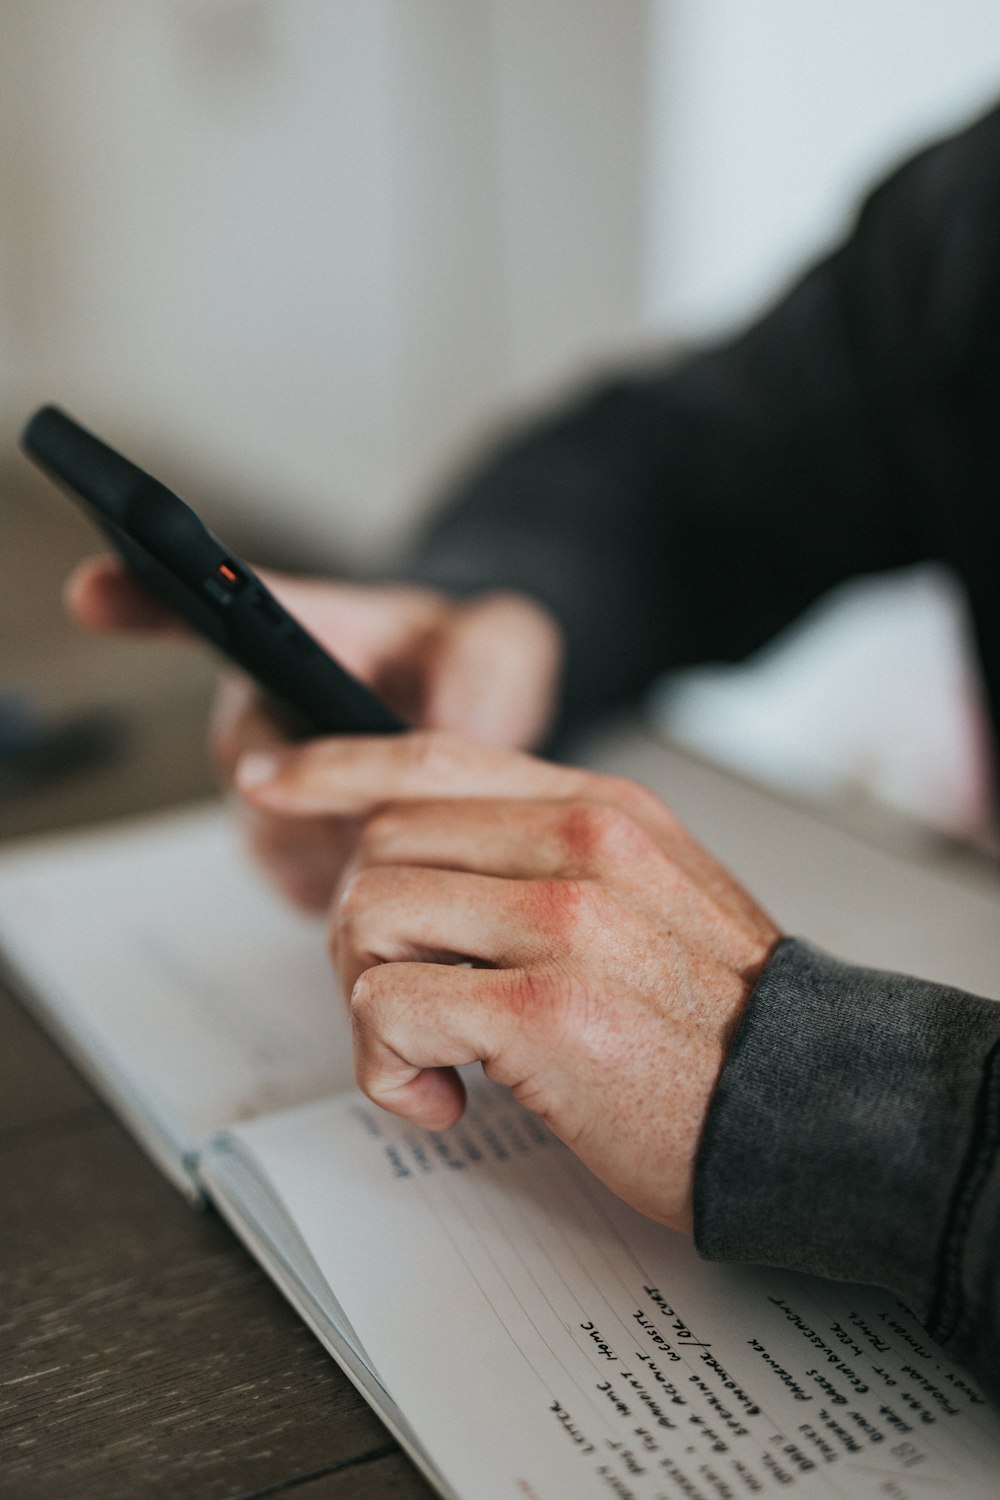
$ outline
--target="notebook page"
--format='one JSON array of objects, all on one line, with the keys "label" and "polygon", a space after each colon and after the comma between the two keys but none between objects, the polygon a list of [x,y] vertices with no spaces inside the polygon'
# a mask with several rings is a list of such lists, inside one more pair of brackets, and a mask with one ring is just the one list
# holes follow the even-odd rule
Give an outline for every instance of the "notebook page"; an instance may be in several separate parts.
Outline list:
[{"label": "notebook page", "polygon": [[1000,1422],[968,1377],[950,1365],[906,1311],[886,1294],[789,1275],[701,1263],[689,1242],[631,1212],[505,1093],[480,1078],[461,1126],[439,1137],[410,1128],[359,1099],[330,1101],[251,1123],[227,1134],[253,1159],[293,1219],[392,1397],[450,1487],[469,1500],[524,1496],[539,1500],[653,1500],[677,1496],[698,1500],[777,1495],[995,1500],[1000,1462]]},{"label": "notebook page", "polygon": [[326,955],[323,925],[288,912],[257,879],[239,850],[229,814],[216,805],[101,831],[47,839],[0,858],[0,949],[22,987],[103,1085],[112,1079],[137,1112],[146,1107],[180,1153],[188,1152],[229,1122],[313,1098],[351,1084],[350,1036]]}]

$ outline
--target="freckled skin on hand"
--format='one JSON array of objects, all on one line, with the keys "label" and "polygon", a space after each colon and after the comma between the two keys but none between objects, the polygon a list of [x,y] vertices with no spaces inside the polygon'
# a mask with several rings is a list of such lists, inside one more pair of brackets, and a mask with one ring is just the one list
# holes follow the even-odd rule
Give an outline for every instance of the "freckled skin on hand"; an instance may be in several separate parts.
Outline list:
[{"label": "freckled skin on hand", "polygon": [[[248,842],[259,862],[290,901],[318,912],[330,906],[331,955],[354,1010],[358,1083],[384,1107],[438,1129],[455,1122],[464,1104],[454,1066],[476,1059],[542,1117],[613,1188],[642,1211],[678,1227],[690,1227],[693,1163],[705,1114],[742,1007],[781,934],[748,894],[645,787],[550,764],[506,747],[537,742],[552,719],[562,648],[558,626],[542,607],[521,596],[500,594],[459,601],[406,585],[375,587],[271,577],[266,580],[285,605],[360,678],[406,698],[395,707],[423,728],[381,740],[329,739],[294,747],[246,680],[228,677],[219,699],[212,736],[220,773],[242,793]],[[70,609],[89,629],[177,633],[173,620],[132,584],[123,565],[105,559],[84,564],[68,586]],[[265,755],[265,775],[240,788],[239,769],[253,753]]]},{"label": "freckled skin on hand", "polygon": [[331,953],[354,1012],[357,1081],[383,1107],[434,1129],[447,1128],[459,1118],[465,1100],[454,1067],[475,1060],[544,1120],[596,1174],[638,1210],[680,1229],[691,1228],[693,1167],[706,1112],[746,999],[781,935],[771,919],[650,792],[627,781],[556,766],[445,734],[422,734],[383,740],[317,741],[286,755],[272,784],[257,782],[244,793],[251,806],[282,817],[352,816],[361,830],[331,913]]}]

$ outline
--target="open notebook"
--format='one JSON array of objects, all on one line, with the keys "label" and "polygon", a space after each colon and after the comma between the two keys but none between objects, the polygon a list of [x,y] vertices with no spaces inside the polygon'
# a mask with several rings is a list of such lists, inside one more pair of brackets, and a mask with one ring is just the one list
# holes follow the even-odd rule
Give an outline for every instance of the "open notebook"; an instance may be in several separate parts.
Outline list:
[{"label": "open notebook", "polygon": [[[348,1036],[325,957],[323,927],[283,911],[244,868],[222,809],[212,808],[101,832],[39,841],[0,858],[0,948],[17,986],[179,1187],[211,1199],[444,1496],[468,1499],[605,1500],[791,1495],[985,1500],[1000,1493],[1000,1421],[965,1374],[951,1366],[905,1309],[886,1294],[778,1273],[703,1264],[685,1240],[641,1218],[610,1194],[501,1089],[470,1073],[470,1109],[454,1131],[433,1137],[380,1112],[351,1090]],[[761,827],[757,885],[785,924],[858,957],[905,965],[984,991],[1000,977],[998,903],[867,848],[714,773],[678,761],[671,787],[674,803],[754,883],[754,828]]]}]

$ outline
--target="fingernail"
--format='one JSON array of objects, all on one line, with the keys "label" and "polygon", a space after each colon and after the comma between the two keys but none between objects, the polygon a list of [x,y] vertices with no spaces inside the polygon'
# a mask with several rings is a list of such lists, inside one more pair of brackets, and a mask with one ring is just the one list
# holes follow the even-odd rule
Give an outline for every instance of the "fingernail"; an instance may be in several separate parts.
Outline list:
[{"label": "fingernail", "polygon": [[252,752],[243,756],[238,763],[235,774],[235,784],[239,790],[250,790],[264,785],[275,777],[280,769],[283,760],[277,754],[264,752]]}]

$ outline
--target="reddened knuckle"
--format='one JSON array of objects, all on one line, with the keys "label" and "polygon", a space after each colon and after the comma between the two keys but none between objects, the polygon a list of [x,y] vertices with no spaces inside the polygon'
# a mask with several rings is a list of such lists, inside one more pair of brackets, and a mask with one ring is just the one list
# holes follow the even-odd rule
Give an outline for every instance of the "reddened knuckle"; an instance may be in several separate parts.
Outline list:
[{"label": "reddened knuckle", "polygon": [[543,925],[554,925],[562,927],[574,904],[574,892],[577,882],[565,879],[538,880],[532,886],[527,888],[532,902],[533,911],[537,914]]},{"label": "reddened knuckle", "polygon": [[589,943],[597,936],[619,926],[622,914],[616,899],[610,891],[598,882],[583,882],[576,898],[574,931],[581,939]]},{"label": "reddened knuckle", "polygon": [[531,895],[533,920],[552,937],[571,946],[593,930],[599,899],[598,887],[587,879],[571,878],[534,882]]},{"label": "reddened knuckle", "polygon": [[571,968],[552,965],[506,971],[503,980],[505,991],[501,999],[507,1009],[536,1039],[543,1038],[545,1047],[564,1045],[574,1047],[589,1023],[589,1003],[587,986]]},{"label": "reddened knuckle", "polygon": [[531,967],[504,971],[500,984],[503,989],[501,999],[508,1011],[534,1028],[541,1024],[562,1019],[567,1011],[571,988],[566,977],[551,969]]},{"label": "reddened knuckle", "polygon": [[572,804],[565,812],[563,822],[563,838],[572,859],[584,868],[645,858],[652,843],[650,836],[628,809],[610,801],[585,801]]},{"label": "reddened knuckle", "polygon": [[587,864],[599,850],[599,846],[603,838],[603,825],[602,810],[599,804],[584,800],[572,800],[562,811],[560,821],[560,835],[565,848],[571,860],[581,864]]}]

